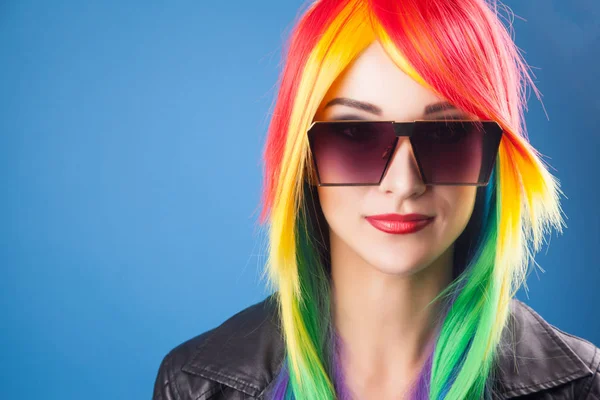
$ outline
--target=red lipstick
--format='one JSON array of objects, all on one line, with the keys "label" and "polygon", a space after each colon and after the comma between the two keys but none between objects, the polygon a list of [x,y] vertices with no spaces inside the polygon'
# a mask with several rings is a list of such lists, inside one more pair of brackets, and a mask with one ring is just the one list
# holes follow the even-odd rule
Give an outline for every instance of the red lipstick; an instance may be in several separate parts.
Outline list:
[{"label": "red lipstick", "polygon": [[368,222],[377,229],[390,234],[405,234],[417,232],[425,227],[433,221],[434,217],[420,214],[408,214],[404,215],[398,214],[382,214],[380,215],[375,215],[366,217]]}]

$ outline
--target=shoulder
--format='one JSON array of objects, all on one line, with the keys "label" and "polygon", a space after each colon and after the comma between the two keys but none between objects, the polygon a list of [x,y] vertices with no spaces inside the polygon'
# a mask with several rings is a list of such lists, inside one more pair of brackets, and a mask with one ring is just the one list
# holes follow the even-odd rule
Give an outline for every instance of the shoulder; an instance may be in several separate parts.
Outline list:
[{"label": "shoulder", "polygon": [[274,378],[283,360],[283,342],[276,315],[276,305],[272,295],[262,301],[246,308],[229,318],[220,325],[196,336],[176,346],[165,355],[159,367],[154,386],[153,400],[261,399],[266,391],[273,385]]},{"label": "shoulder", "polygon": [[588,340],[563,331],[547,321],[531,307],[516,298],[511,300],[509,320],[503,332],[499,352],[498,374],[504,398],[528,395],[532,395],[539,392],[561,399],[591,399],[600,400],[600,349]]}]

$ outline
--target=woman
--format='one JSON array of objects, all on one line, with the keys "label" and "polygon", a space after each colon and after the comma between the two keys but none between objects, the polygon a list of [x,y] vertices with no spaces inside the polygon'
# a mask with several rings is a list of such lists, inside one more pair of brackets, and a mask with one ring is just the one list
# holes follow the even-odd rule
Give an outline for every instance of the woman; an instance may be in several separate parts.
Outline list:
[{"label": "woman", "polygon": [[153,399],[486,399],[524,396],[528,399],[600,399],[600,352],[593,344],[558,330],[513,296],[527,276],[527,269],[548,228],[562,229],[558,184],[527,140],[523,120],[525,83],[533,84],[515,46],[492,6],[481,0],[320,0],[311,5],[298,22],[292,35],[265,149],[265,184],[261,222],[269,224],[269,256],[266,272],[274,294],[230,318],[221,325],[178,346],[163,359],[156,381]]}]

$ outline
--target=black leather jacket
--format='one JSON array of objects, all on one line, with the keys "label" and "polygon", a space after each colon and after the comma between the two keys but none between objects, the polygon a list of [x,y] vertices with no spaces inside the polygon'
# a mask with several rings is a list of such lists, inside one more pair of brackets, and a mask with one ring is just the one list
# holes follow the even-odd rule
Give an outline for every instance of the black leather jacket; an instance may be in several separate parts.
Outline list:
[{"label": "black leather jacket", "polygon": [[[164,357],[158,371],[154,387],[153,400],[215,400],[270,399],[275,383],[275,378],[283,360],[284,348],[277,322],[277,311],[273,303],[267,298],[234,315],[222,324],[175,347]],[[503,341],[510,337],[504,333],[508,331],[513,339],[512,344],[500,347],[499,370],[496,381],[501,394],[501,399],[567,399],[600,400],[600,349],[584,339],[566,333],[551,325],[528,306],[515,298],[511,302],[510,329],[504,329]]]}]

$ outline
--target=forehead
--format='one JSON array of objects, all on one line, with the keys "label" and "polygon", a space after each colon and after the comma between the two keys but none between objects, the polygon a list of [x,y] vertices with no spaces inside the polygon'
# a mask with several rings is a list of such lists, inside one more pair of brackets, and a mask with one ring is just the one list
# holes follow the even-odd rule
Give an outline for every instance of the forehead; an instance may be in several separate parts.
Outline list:
[{"label": "forehead", "polygon": [[334,98],[343,97],[371,103],[382,109],[381,119],[404,120],[419,119],[427,105],[443,100],[433,92],[417,83],[399,68],[387,55],[379,42],[375,41],[360,54],[357,58],[336,80],[327,93],[320,106],[318,114],[323,118],[334,112],[336,107],[329,107],[322,111],[324,105]]}]

